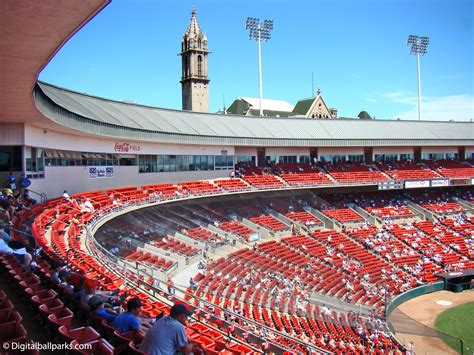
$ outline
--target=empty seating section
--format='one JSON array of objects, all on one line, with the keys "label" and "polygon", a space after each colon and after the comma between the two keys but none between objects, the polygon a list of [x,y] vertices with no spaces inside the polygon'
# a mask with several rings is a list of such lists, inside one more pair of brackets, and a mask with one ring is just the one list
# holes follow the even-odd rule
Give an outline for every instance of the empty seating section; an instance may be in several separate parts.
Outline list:
[{"label": "empty seating section", "polygon": [[215,180],[214,183],[222,189],[228,191],[243,191],[248,190],[251,188],[240,179],[235,178],[233,179],[225,179]]},{"label": "empty seating section", "polygon": [[326,215],[343,223],[350,222],[360,222],[364,219],[363,218],[353,210],[349,208],[338,208],[340,209],[326,210],[321,211]]},{"label": "empty seating section", "polygon": [[125,257],[126,260],[134,262],[144,263],[148,265],[161,270],[165,272],[173,266],[174,262],[170,260],[167,260],[151,253],[143,250],[138,249],[132,253]]},{"label": "empty seating section", "polygon": [[462,162],[464,163],[453,161],[437,161],[435,162],[425,162],[430,168],[436,171],[441,175],[448,178],[465,178],[474,177],[474,168],[467,162]]},{"label": "empty seating section", "polygon": [[202,242],[207,242],[213,244],[217,243],[222,242],[222,237],[219,236],[219,235],[201,227],[198,227],[193,229],[189,229],[185,231],[185,234],[194,239],[198,240]]},{"label": "empty seating section", "polygon": [[151,194],[155,194],[157,197],[165,199],[174,197],[178,195],[177,188],[175,185],[169,184],[152,184],[148,185],[143,185],[141,188],[142,190],[147,191]]},{"label": "empty seating section", "polygon": [[415,216],[411,210],[407,207],[403,196],[397,196],[393,197],[393,195],[385,194],[382,192],[377,192],[375,193],[365,193],[361,195],[357,195],[354,200],[354,202],[363,208],[368,212],[380,218],[410,218]]},{"label": "empty seating section", "polygon": [[288,229],[289,227],[272,216],[266,215],[263,216],[250,218],[250,221],[254,223],[258,224],[272,231],[280,231]]},{"label": "empty seating section", "polygon": [[431,169],[423,164],[415,164],[403,162],[397,162],[392,165],[384,164],[378,164],[379,168],[392,178],[392,179],[400,181],[409,180],[415,180],[434,179],[442,177]]},{"label": "empty seating section", "polygon": [[326,174],[322,172],[293,172],[291,173],[282,173],[279,175],[287,184],[292,186],[305,185],[312,185],[333,184],[332,180]]},{"label": "empty seating section", "polygon": [[126,200],[127,201],[144,200],[150,197],[148,193],[138,189],[134,186],[130,186],[128,187],[116,188],[110,189],[105,191],[106,194],[110,196],[113,195],[114,198],[119,199],[122,201]]},{"label": "empty seating section", "polygon": [[322,222],[308,212],[304,211],[299,211],[301,212],[290,212],[285,215],[286,217],[295,222],[301,223],[307,226],[318,226],[322,225]]},{"label": "empty seating section", "polygon": [[213,194],[218,193],[221,191],[219,187],[214,186],[214,185],[207,181],[191,181],[189,182],[179,182],[177,185],[181,187],[181,191],[185,194],[186,194],[190,193],[194,195],[207,194]]},{"label": "empty seating section", "polygon": [[343,165],[329,166],[326,168],[332,177],[339,182],[344,183],[371,182],[381,182],[390,181],[390,178],[385,175],[381,172],[375,167],[371,167],[363,165],[353,164],[345,164]]},{"label": "empty seating section", "polygon": [[199,249],[196,248],[180,241],[171,237],[167,236],[167,237],[152,242],[153,246],[166,250],[171,251],[180,255],[187,256],[187,257],[195,255],[199,253]]},{"label": "empty seating section", "polygon": [[446,193],[439,192],[433,191],[428,192],[411,192],[410,195],[413,201],[417,203],[423,207],[435,213],[443,215],[446,214],[455,214],[464,212],[464,208],[459,204],[453,200],[452,196]]},{"label": "empty seating section", "polygon": [[284,184],[284,183],[277,178],[276,176],[272,175],[257,175],[251,176],[252,175],[248,176],[242,177],[246,182],[255,187],[260,188],[277,188],[285,185]]},{"label": "empty seating section", "polygon": [[237,235],[244,238],[247,241],[249,241],[249,236],[256,233],[256,232],[240,223],[239,221],[230,221],[228,222],[223,222],[218,225],[219,228],[227,232],[236,234]]}]

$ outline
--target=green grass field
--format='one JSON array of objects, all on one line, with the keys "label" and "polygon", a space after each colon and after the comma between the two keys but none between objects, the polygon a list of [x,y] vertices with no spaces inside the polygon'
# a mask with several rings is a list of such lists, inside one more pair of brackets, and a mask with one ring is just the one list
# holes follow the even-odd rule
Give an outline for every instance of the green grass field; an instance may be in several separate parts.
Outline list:
[{"label": "green grass field", "polygon": [[[464,354],[470,354],[474,353],[474,301],[466,304],[451,308],[445,311],[438,316],[435,322],[435,328],[442,332],[455,337],[463,339],[464,343]],[[443,339],[448,345],[459,353],[461,353],[460,341]]]}]

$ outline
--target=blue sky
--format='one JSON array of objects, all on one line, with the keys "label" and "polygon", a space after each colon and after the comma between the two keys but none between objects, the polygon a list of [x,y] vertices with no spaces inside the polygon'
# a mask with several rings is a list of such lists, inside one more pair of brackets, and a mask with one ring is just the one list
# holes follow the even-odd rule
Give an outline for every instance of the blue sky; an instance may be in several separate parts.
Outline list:
[{"label": "blue sky", "polygon": [[71,38],[40,74],[40,79],[67,88],[113,99],[128,100],[143,104],[177,109],[181,109],[181,63],[179,55],[181,38],[189,22],[192,5],[196,7],[201,28],[206,32],[212,53],[209,58],[210,88],[210,111],[214,112],[223,106],[223,96],[228,107],[237,96],[258,97],[257,43],[248,39],[245,22],[248,16],[274,20],[272,39],[262,45],[263,77],[263,98],[286,100],[295,105],[298,99],[312,96],[312,72],[315,88],[320,87],[328,107],[337,107],[341,117],[355,117],[363,108],[378,118],[417,119],[417,78],[416,57],[411,55],[406,41],[409,34],[429,35],[431,39],[427,55],[421,58],[423,118],[435,120],[468,120],[474,118],[473,61],[473,32],[474,2],[470,0],[243,0],[113,0],[107,7]]}]

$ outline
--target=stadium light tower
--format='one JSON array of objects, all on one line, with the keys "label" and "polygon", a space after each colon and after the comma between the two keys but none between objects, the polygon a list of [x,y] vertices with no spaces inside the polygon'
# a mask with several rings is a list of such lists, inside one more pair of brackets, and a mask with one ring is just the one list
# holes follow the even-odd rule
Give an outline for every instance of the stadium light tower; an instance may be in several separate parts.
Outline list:
[{"label": "stadium light tower", "polygon": [[261,40],[266,41],[270,40],[271,36],[271,32],[273,28],[273,20],[265,20],[262,22],[257,18],[248,17],[246,21],[246,27],[249,31],[249,39],[258,41],[258,52],[259,74],[259,92],[260,116],[263,116],[262,99],[262,76],[261,53]]},{"label": "stadium light tower", "polygon": [[417,55],[418,87],[418,120],[421,120],[421,86],[420,65],[420,54],[423,55],[427,53],[427,47],[429,43],[429,37],[425,36],[409,35],[408,39],[407,44],[411,46],[411,54]]}]

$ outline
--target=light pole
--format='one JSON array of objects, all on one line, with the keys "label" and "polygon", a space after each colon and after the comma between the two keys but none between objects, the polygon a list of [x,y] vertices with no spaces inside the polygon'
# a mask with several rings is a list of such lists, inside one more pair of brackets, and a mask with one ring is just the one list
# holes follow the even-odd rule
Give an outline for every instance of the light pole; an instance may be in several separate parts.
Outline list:
[{"label": "light pole", "polygon": [[271,37],[271,32],[273,28],[273,20],[265,20],[262,22],[257,18],[248,17],[246,21],[246,27],[249,31],[249,39],[258,41],[258,52],[259,74],[259,94],[260,116],[263,116],[262,99],[262,76],[261,53],[261,41],[268,41]]},{"label": "light pole", "polygon": [[418,120],[421,120],[421,87],[420,64],[420,54],[423,55],[427,53],[427,47],[429,43],[429,37],[425,36],[411,35],[408,38],[407,44],[411,46],[411,54],[417,55],[417,61],[418,83]]}]

